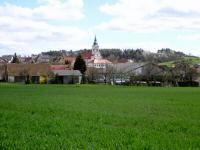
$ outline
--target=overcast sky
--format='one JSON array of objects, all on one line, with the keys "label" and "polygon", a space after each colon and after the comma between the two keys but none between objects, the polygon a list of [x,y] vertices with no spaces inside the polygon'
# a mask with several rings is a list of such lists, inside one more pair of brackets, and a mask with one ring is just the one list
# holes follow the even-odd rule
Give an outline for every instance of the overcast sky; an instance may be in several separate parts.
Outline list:
[{"label": "overcast sky", "polygon": [[86,48],[91,48],[92,42],[96,33],[100,48],[143,48],[146,50],[155,52],[160,48],[170,48],[187,53],[200,56],[200,0],[0,0],[0,55],[17,53],[22,55],[26,55],[43,51],[51,50],[70,49],[76,50]]}]

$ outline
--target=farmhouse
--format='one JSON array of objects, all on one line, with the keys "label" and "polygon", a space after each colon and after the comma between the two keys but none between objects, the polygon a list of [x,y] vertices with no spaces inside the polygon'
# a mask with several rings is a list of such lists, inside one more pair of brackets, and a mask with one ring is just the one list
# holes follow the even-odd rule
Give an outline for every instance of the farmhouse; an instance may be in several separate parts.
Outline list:
[{"label": "farmhouse", "polygon": [[47,78],[50,68],[51,67],[47,64],[7,64],[7,68],[8,82],[15,82],[24,83],[28,80],[32,81],[30,82],[33,83],[38,83],[47,82]]}]

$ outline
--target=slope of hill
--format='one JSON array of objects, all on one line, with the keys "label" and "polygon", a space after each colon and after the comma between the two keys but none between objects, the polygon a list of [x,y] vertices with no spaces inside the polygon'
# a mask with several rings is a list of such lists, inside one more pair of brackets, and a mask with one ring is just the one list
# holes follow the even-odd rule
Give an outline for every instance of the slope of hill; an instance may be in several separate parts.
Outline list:
[{"label": "slope of hill", "polygon": [[175,62],[183,60],[185,60],[189,61],[193,64],[200,64],[200,57],[188,56],[186,57],[184,57],[184,58],[172,61],[169,61],[158,64],[161,65],[165,65],[169,67],[173,67],[175,64]]}]

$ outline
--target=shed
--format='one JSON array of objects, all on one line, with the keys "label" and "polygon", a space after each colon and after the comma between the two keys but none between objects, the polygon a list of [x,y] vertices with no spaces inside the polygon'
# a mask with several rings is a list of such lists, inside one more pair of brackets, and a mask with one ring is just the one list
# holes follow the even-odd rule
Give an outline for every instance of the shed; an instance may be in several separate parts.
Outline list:
[{"label": "shed", "polygon": [[82,75],[80,71],[78,70],[53,70],[53,72],[56,77],[55,76],[56,83],[68,84],[72,83],[76,83],[80,84],[82,79]]}]

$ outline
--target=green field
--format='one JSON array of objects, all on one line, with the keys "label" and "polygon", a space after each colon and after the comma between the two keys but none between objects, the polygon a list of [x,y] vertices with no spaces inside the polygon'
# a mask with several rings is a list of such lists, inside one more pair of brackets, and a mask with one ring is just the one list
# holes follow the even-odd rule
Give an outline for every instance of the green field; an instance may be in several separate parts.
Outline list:
[{"label": "green field", "polygon": [[104,149],[146,149],[159,150],[163,149],[174,150],[179,149],[184,150],[189,150],[200,149],[200,88],[159,88],[137,87],[108,86],[98,85],[73,85],[69,86],[59,85],[26,85],[0,84],[0,150],[18,150],[29,149],[38,150],[45,149],[49,150],[64,149],[85,149],[89,150]]}]

